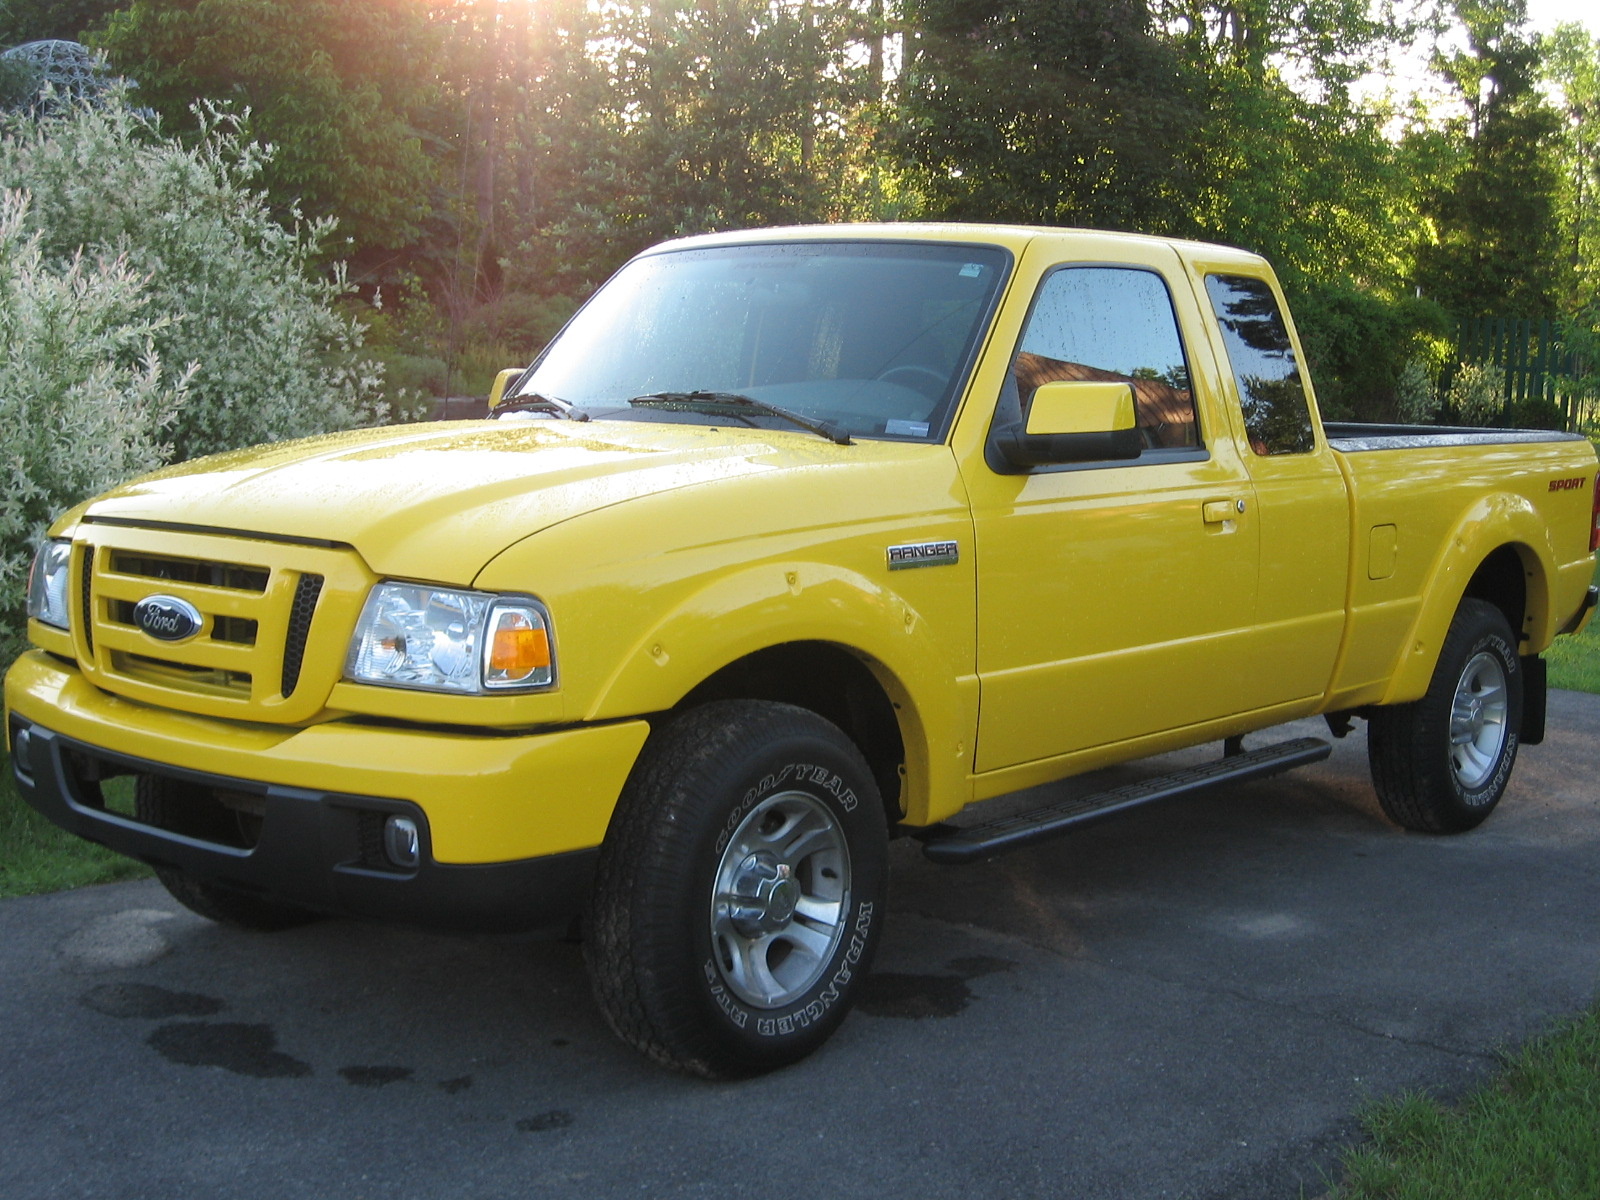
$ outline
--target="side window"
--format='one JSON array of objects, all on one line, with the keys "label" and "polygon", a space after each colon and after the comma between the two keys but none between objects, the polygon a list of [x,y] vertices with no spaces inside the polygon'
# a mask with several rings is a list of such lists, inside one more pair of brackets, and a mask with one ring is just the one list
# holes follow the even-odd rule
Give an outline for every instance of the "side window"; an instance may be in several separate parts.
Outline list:
[{"label": "side window", "polygon": [[1147,448],[1193,448],[1200,444],[1189,374],[1174,311],[1166,285],[1156,273],[1135,268],[1063,267],[1047,277],[1041,287],[1011,369],[1023,415],[1027,413],[1034,391],[1042,384],[1060,381],[1128,382],[1134,389],[1137,424]]},{"label": "side window", "polygon": [[1205,282],[1235,377],[1251,449],[1258,455],[1309,453],[1314,447],[1314,436],[1306,392],[1288,333],[1274,294],[1266,281],[1249,277],[1208,275]]}]

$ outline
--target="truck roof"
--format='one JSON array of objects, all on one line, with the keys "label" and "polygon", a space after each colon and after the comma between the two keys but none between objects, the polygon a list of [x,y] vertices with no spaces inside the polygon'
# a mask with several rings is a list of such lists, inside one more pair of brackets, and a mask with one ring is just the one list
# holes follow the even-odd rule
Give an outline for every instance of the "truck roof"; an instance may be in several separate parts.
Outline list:
[{"label": "truck roof", "polygon": [[783,226],[717,232],[676,239],[650,248],[645,255],[680,249],[773,242],[850,240],[967,242],[998,245],[1017,253],[1035,241],[1049,240],[1061,243],[1064,252],[1074,243],[1081,243],[1084,256],[1103,259],[1113,254],[1117,244],[1169,246],[1185,257],[1200,257],[1212,262],[1264,263],[1263,257],[1245,250],[1220,244],[1126,232],[1068,227],[956,222],[884,222]]}]

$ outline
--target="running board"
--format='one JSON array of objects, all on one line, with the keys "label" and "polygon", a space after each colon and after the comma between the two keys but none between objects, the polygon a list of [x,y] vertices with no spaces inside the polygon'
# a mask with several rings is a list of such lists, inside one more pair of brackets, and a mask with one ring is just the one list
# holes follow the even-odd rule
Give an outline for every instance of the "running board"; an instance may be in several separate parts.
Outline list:
[{"label": "running board", "polygon": [[1297,738],[1253,750],[1229,754],[1220,759],[1099,793],[1077,797],[1036,809],[966,827],[936,825],[918,834],[926,857],[940,864],[964,863],[1043,840],[1142,805],[1185,795],[1224,783],[1236,783],[1277,773],[1326,759],[1332,751],[1331,743],[1315,738]]}]

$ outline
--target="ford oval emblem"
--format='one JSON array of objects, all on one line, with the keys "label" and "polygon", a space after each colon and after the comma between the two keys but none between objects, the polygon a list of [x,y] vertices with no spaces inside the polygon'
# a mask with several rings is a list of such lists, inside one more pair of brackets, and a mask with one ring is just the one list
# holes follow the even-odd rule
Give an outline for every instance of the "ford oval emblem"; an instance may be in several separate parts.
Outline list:
[{"label": "ford oval emblem", "polygon": [[203,628],[203,617],[197,608],[186,600],[168,595],[151,595],[139,601],[133,608],[134,621],[140,629],[152,637],[169,642],[179,642],[194,637]]}]

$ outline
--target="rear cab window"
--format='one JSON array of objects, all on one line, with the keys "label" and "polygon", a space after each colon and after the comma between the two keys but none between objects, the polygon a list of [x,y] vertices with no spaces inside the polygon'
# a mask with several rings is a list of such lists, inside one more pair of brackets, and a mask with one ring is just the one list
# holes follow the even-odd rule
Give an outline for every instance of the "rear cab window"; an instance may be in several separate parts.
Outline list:
[{"label": "rear cab window", "polygon": [[1305,454],[1315,450],[1315,434],[1303,377],[1277,298],[1266,280],[1240,275],[1207,274],[1204,284],[1219,326],[1237,388],[1250,448],[1258,456]]}]

